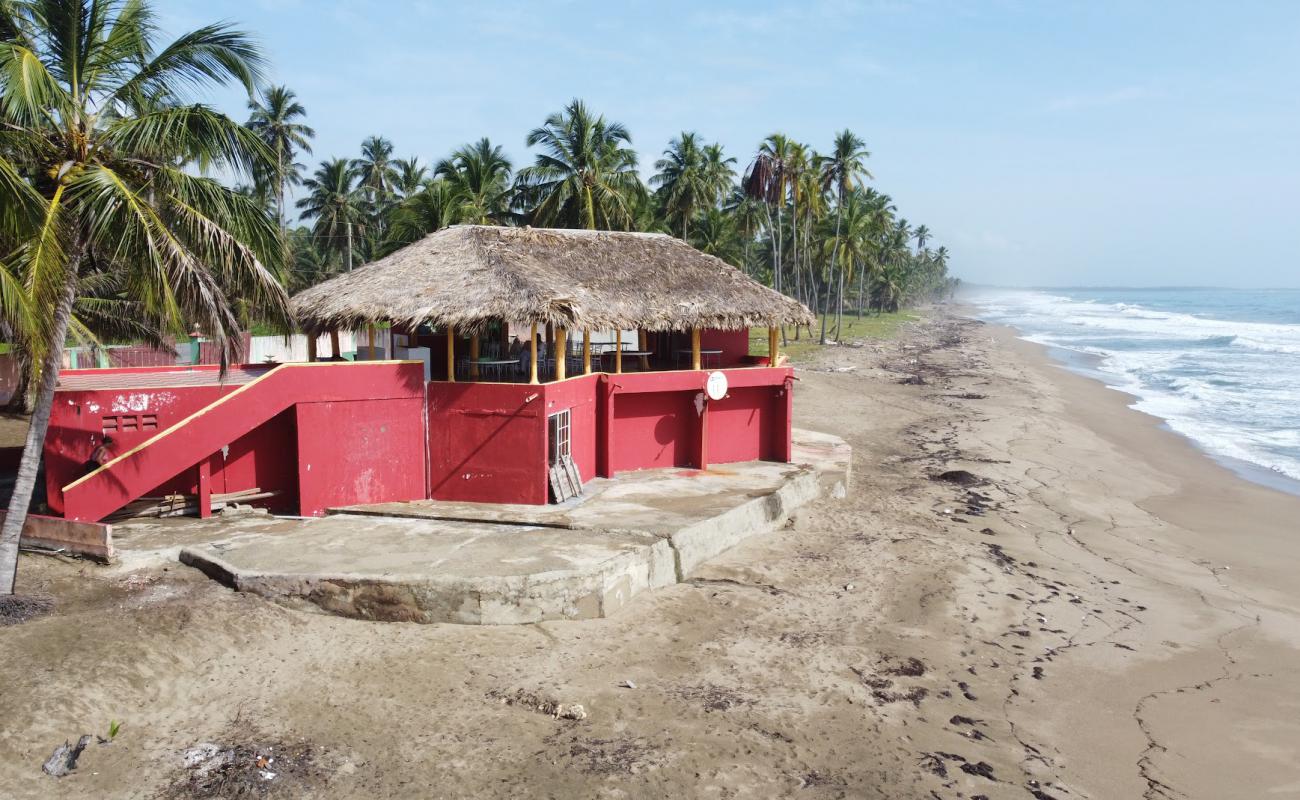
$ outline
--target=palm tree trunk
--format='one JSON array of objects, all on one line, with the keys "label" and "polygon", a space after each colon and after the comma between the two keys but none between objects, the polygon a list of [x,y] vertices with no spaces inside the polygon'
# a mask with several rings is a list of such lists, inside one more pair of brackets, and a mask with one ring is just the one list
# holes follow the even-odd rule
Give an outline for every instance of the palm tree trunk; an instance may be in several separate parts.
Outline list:
[{"label": "palm tree trunk", "polygon": [[842,338],[841,330],[843,318],[844,282],[844,276],[845,270],[842,261],[838,275],[838,282],[836,304],[836,319],[834,329],[834,337],[837,342],[840,342]]},{"label": "palm tree trunk", "polygon": [[[827,305],[832,294],[830,283],[835,280],[835,264],[839,241],[840,228],[842,216],[842,196],[837,211],[834,241],[830,262],[829,274],[826,289],[826,299]],[[827,344],[827,318],[829,314],[829,306],[823,308],[823,316],[821,326],[820,344]]]},{"label": "palm tree trunk", "polygon": [[42,367],[36,401],[6,518],[0,532],[0,595],[13,595],[16,577],[20,536],[35,487],[42,456],[45,437],[48,429],[64,346],[76,293],[77,272],[84,246],[78,245],[72,254],[67,268],[68,272],[63,291],[55,307]]},{"label": "palm tree trunk", "polygon": [[856,307],[856,315],[859,320],[862,317],[863,305],[864,286],[866,279],[866,263],[864,261],[858,265],[858,295]]}]

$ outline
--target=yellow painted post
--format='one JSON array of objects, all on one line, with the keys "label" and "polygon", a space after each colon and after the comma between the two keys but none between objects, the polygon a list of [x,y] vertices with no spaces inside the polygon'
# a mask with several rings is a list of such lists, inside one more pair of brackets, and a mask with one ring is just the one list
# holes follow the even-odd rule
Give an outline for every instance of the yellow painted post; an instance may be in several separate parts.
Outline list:
[{"label": "yellow painted post", "polygon": [[769,327],[768,360],[769,366],[776,367],[779,356],[779,340],[778,329],[775,327]]},{"label": "yellow painted post", "polygon": [[621,328],[616,331],[615,369],[615,374],[621,374],[622,370],[622,330]]},{"label": "yellow painted post", "polygon": [[567,377],[567,350],[568,346],[567,337],[567,329],[562,327],[556,327],[555,332],[555,381],[564,381]]},{"label": "yellow painted post", "polygon": [[699,328],[692,328],[691,335],[692,357],[692,370],[701,370],[701,333]]},{"label": "yellow painted post", "polygon": [[478,333],[471,335],[470,346],[470,369],[469,374],[472,379],[477,379],[479,376],[479,370],[478,359],[480,355],[480,339]]},{"label": "yellow painted post", "polygon": [[530,355],[530,384],[539,384],[538,373],[537,326],[535,322],[531,327],[530,344],[529,343]]},{"label": "yellow painted post", "polygon": [[367,327],[368,339],[368,359],[372,361],[376,360],[375,329],[373,325]]},{"label": "yellow painted post", "polygon": [[583,361],[584,375],[589,375],[592,373],[591,360],[591,352],[590,329],[583,329]]},{"label": "yellow painted post", "polygon": [[449,324],[446,327],[447,382],[455,382],[455,331],[454,326]]}]

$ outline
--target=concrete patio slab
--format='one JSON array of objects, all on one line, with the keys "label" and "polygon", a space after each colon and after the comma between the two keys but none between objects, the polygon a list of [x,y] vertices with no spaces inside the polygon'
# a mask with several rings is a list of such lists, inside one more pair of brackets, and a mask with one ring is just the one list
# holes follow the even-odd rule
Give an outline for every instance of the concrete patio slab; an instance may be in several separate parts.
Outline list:
[{"label": "concrete patio slab", "polygon": [[[202,521],[210,538],[200,542],[190,525],[178,550],[180,560],[229,585],[292,604],[308,604],[345,616],[374,620],[498,624],[609,616],[640,592],[684,580],[703,563],[746,538],[781,526],[795,509],[822,494],[843,495],[849,478],[850,448],[837,438],[796,430],[796,463],[747,462],[704,471],[675,469],[635,472],[588,484],[584,498],[557,506],[513,506],[425,501],[339,508],[323,519],[287,519],[256,515]],[[154,525],[138,532],[128,525],[118,544],[120,552],[167,553],[167,525]]]}]

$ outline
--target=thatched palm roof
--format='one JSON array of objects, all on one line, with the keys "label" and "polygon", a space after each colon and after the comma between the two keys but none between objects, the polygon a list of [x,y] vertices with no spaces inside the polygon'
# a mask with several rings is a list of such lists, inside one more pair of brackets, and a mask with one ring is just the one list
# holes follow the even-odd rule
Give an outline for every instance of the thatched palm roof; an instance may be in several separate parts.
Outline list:
[{"label": "thatched palm roof", "polygon": [[353,328],[375,323],[451,325],[462,331],[479,331],[491,320],[557,325],[565,328],[683,330],[694,327],[720,329],[809,324],[813,317],[804,305],[757,283],[736,268],[665,234],[522,228],[468,225],[442,229],[388,256],[303,291],[293,298],[292,309],[307,331]]}]

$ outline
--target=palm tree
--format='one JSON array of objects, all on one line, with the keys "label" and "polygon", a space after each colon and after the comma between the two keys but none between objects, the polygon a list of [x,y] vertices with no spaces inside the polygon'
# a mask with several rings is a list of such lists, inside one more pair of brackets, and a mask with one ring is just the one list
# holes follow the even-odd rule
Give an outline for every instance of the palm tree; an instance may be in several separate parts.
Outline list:
[{"label": "palm tree", "polygon": [[704,157],[698,141],[698,133],[684,132],[677,138],[672,140],[663,152],[663,157],[655,162],[656,174],[649,179],[651,184],[659,187],[656,193],[665,218],[679,225],[682,239],[687,239],[689,222],[696,212],[705,205],[708,192],[703,171]]},{"label": "palm tree", "polygon": [[636,169],[638,157],[630,147],[631,137],[623,125],[593,114],[581,100],[574,99],[561,111],[549,116],[543,126],[530,132],[525,140],[528,147],[541,146],[534,164],[520,171],[518,186],[520,201],[533,224],[592,229],[628,230],[633,228],[637,200],[645,191]]},{"label": "palm tree", "polygon": [[239,177],[274,173],[275,156],[254,133],[208,106],[188,101],[194,93],[237,82],[251,94],[263,75],[264,57],[248,36],[224,23],[200,27],[157,49],[157,20],[147,0],[118,4],[81,0],[0,3],[0,126],[5,132],[0,164],[0,237],[6,245],[0,270],[0,313],[36,371],[36,402],[7,515],[0,533],[0,595],[13,592],[19,538],[34,488],[66,338],[91,276],[109,274],[147,321],[166,331],[180,333],[197,324],[229,355],[238,353],[240,322],[233,307],[240,297],[287,326],[287,299],[278,279],[283,254],[277,227],[256,202],[183,165],[220,168]]},{"label": "palm tree", "polygon": [[446,180],[436,179],[425,183],[421,190],[407,197],[394,210],[386,239],[380,251],[386,254],[392,252],[433,232],[465,220],[468,212],[463,193]]},{"label": "palm tree", "polygon": [[356,237],[366,230],[366,209],[362,186],[358,182],[360,175],[353,162],[339,157],[322,162],[313,175],[302,183],[308,194],[296,203],[305,220],[314,220],[313,233],[323,250],[340,254],[348,272],[352,269]]},{"label": "palm tree", "polygon": [[702,169],[708,205],[718,207],[729,194],[734,184],[736,173],[734,166],[736,162],[736,158],[726,156],[720,143],[713,143],[703,147],[703,162]]},{"label": "palm tree", "polygon": [[[747,195],[765,203],[769,219],[769,227],[775,234],[772,238],[773,266],[773,286],[778,292],[783,290],[782,245],[782,211],[785,204],[785,191],[789,178],[786,167],[791,154],[792,141],[784,135],[777,133],[770,136],[761,144],[758,152],[747,170],[743,185]],[[771,223],[771,206],[777,206],[775,225]]]},{"label": "palm tree", "polygon": [[698,218],[690,243],[702,252],[715,256],[733,265],[741,263],[744,258],[744,246],[734,218],[721,209],[712,207],[705,210]]},{"label": "palm tree", "polygon": [[486,137],[473,144],[464,146],[454,151],[450,157],[439,162],[435,168],[435,174],[448,182],[450,188],[462,196],[462,216],[477,224],[500,223],[508,219],[512,164],[500,146],[493,146]]},{"label": "palm tree", "polygon": [[262,89],[259,99],[250,100],[248,104],[251,114],[246,126],[256,134],[274,154],[275,166],[273,174],[266,177],[272,185],[275,201],[276,216],[283,232],[286,228],[284,201],[287,187],[301,182],[302,165],[295,162],[298,152],[312,154],[310,139],[315,136],[315,130],[299,121],[306,116],[305,108],[296,100],[296,93],[284,86],[272,86]]},{"label": "palm tree", "polygon": [[393,162],[397,175],[394,188],[397,194],[404,198],[408,197],[420,190],[427,177],[427,168],[418,164],[418,158],[413,157],[408,159],[397,159]]},{"label": "palm tree", "polygon": [[925,250],[926,245],[931,237],[931,233],[927,226],[923,224],[918,226],[913,232],[913,237],[916,241],[916,245],[918,254]]},{"label": "palm tree", "polygon": [[863,297],[872,276],[878,273],[883,266],[883,243],[887,235],[893,228],[893,215],[896,210],[891,198],[870,188],[859,190],[870,216],[870,223],[865,234],[869,240],[869,247],[867,257],[859,266],[857,314],[860,318],[864,306]]},{"label": "palm tree", "polygon": [[716,208],[730,186],[734,175],[734,159],[725,157],[720,144],[700,145],[697,133],[684,131],[679,138],[672,140],[660,159],[654,164],[657,172],[649,182],[659,187],[657,194],[665,218],[680,227],[682,239],[689,239],[689,222],[703,209]]},{"label": "palm tree", "polygon": [[[871,177],[865,166],[865,161],[870,156],[863,141],[849,130],[845,129],[836,135],[831,154],[823,160],[821,171],[823,188],[835,192],[837,203],[835,245],[831,252],[830,277],[832,281],[836,280],[835,257],[838,248],[841,221],[845,197],[852,188],[862,186],[862,177]],[[841,273],[838,277],[836,323],[838,331],[842,314],[843,296],[843,278]],[[829,308],[824,308],[821,330],[821,343],[826,343],[826,331]],[[831,293],[828,286],[827,303]]]},{"label": "palm tree", "polygon": [[747,195],[743,188],[732,188],[731,194],[723,209],[733,220],[738,233],[743,241],[743,266],[749,274],[758,276],[761,270],[751,259],[751,246],[762,227],[766,205],[761,201]]},{"label": "palm tree", "polygon": [[394,148],[391,141],[381,136],[370,136],[363,141],[361,147],[362,156],[352,161],[351,166],[356,172],[362,187],[376,205],[382,205],[392,194],[399,177],[393,157]]}]

